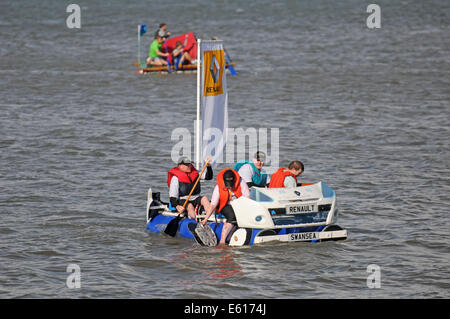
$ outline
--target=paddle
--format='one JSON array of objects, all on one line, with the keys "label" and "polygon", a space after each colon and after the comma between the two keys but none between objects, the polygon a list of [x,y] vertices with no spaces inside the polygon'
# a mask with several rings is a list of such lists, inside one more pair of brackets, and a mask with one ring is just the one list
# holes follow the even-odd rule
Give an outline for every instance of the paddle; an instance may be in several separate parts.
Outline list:
[{"label": "paddle", "polygon": [[236,76],[236,70],[235,72],[234,68],[231,63],[232,63],[228,53],[225,49],[224,51],[226,54],[225,53],[225,58],[228,65],[228,69],[229,69],[232,76]]},{"label": "paddle", "polygon": [[[176,217],[169,222],[164,232],[169,235],[173,237],[175,237],[176,233],[178,230],[180,220],[185,216],[181,213],[179,213]],[[188,196],[183,205],[183,208],[185,208],[189,200],[199,181],[201,177],[209,162],[209,159],[207,159],[204,166],[195,183]]]},{"label": "paddle", "polygon": [[[168,71],[169,73],[172,72],[170,62],[169,56],[166,56],[166,60],[168,64],[167,65],[168,67]],[[165,53],[168,53],[168,49],[166,41],[165,43],[164,41]]]},{"label": "paddle", "polygon": [[217,246],[217,238],[215,233],[208,224],[204,225],[201,223],[195,223],[193,222],[188,224],[188,228],[191,232],[198,243],[204,246]]}]

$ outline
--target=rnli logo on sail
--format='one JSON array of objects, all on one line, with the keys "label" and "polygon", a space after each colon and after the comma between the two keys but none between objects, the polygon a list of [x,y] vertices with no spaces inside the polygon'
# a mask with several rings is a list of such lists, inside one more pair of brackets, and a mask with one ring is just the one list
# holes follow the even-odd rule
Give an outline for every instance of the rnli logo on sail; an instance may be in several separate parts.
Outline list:
[{"label": "rnli logo on sail", "polygon": [[218,95],[223,94],[223,89],[222,82],[223,74],[225,67],[225,61],[224,54],[223,50],[215,50],[211,51],[204,51],[204,96],[214,96]]}]

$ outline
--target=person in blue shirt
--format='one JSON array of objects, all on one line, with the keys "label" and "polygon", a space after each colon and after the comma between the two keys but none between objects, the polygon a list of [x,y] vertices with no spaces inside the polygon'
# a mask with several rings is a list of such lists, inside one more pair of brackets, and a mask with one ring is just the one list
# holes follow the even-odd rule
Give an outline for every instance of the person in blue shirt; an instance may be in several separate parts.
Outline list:
[{"label": "person in blue shirt", "polygon": [[264,187],[268,184],[270,179],[266,173],[263,169],[264,163],[266,156],[264,152],[258,151],[254,155],[252,161],[240,161],[235,164],[234,169],[238,172],[241,177],[247,184],[250,189],[253,186],[260,187]]}]

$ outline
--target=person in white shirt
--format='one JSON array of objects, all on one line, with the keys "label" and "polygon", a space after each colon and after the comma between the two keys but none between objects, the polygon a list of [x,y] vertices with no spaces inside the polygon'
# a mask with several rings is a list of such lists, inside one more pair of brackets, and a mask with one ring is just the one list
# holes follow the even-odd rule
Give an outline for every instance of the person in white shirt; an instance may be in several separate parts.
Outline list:
[{"label": "person in white shirt", "polygon": [[[201,188],[199,182],[193,191],[186,206],[183,209],[183,204],[191,192],[200,173],[197,171],[188,157],[181,157],[178,161],[178,165],[170,170],[168,173],[169,198],[171,206],[175,208],[180,214],[187,210],[189,218],[194,219],[196,218],[195,207],[198,205],[202,205],[205,210],[209,209],[210,203],[207,196],[200,196]],[[208,160],[207,169],[203,174],[202,179],[209,180],[213,179],[213,172]]]}]

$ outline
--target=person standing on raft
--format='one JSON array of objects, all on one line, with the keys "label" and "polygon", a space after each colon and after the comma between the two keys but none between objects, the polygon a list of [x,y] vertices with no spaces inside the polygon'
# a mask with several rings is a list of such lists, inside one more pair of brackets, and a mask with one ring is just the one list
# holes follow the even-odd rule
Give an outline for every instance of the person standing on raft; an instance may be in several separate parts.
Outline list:
[{"label": "person standing on raft", "polygon": [[225,245],[227,236],[235,223],[236,225],[236,217],[233,209],[230,203],[233,200],[243,196],[250,197],[249,188],[245,182],[234,169],[224,169],[217,175],[217,184],[214,189],[212,195],[210,209],[206,211],[205,218],[200,222],[204,225],[206,225],[208,219],[216,208],[217,210],[216,214],[220,213],[224,215],[226,219],[226,221],[223,226],[219,245]]},{"label": "person standing on raft", "polygon": [[[168,175],[169,197],[170,203],[180,214],[187,210],[189,218],[196,219],[195,207],[202,205],[207,212],[210,207],[210,202],[206,196],[200,196],[201,188],[200,183],[197,184],[192,194],[186,207],[183,207],[184,202],[188,197],[200,173],[197,171],[188,157],[181,157],[178,161],[177,166],[168,171]],[[208,159],[207,169],[201,178],[208,180],[213,180],[213,171]]]}]

